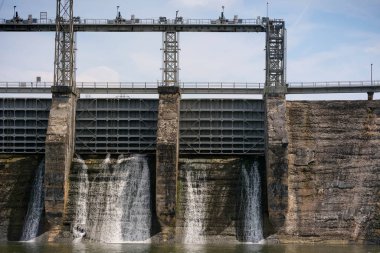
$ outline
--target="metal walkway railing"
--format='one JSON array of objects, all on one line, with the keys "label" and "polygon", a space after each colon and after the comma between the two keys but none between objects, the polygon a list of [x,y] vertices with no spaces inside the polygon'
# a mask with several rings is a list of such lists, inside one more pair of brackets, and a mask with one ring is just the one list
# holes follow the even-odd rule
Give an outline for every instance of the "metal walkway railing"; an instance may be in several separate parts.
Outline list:
[{"label": "metal walkway railing", "polygon": [[[356,93],[372,91],[375,92],[380,92],[380,81],[340,81],[318,82],[291,82],[287,84],[287,94],[293,94],[328,93]],[[241,82],[179,82],[182,94],[263,94],[265,83]],[[79,89],[81,94],[157,94],[157,87],[162,84],[159,82],[77,82],[75,86]],[[51,93],[52,82],[0,82],[0,93],[33,93],[38,94]]]}]

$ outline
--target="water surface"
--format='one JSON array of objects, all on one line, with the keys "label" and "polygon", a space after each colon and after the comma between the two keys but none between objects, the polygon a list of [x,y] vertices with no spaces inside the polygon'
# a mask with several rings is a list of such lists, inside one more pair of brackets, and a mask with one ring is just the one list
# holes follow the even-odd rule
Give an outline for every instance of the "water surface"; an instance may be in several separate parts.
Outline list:
[{"label": "water surface", "polygon": [[44,243],[20,243],[0,243],[0,252],[3,253],[107,253],[114,252],[119,253],[123,252],[128,253],[380,253],[380,246],[334,246],[312,245],[255,245],[251,244],[231,245],[196,245],[192,244],[184,245],[162,245],[140,244],[106,244],[88,243],[66,244]]}]

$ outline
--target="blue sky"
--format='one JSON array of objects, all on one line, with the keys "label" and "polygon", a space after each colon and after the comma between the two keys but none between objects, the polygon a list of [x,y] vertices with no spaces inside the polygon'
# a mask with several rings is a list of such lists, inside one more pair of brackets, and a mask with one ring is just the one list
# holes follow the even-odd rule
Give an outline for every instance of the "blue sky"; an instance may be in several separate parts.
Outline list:
[{"label": "blue sky", "polygon": [[[271,0],[269,4],[269,17],[285,19],[288,33],[287,42],[287,81],[325,81],[348,80],[370,80],[370,64],[373,63],[373,76],[375,80],[380,79],[380,0]],[[265,75],[264,47],[266,36],[262,33],[243,33],[237,34],[217,33],[180,33],[180,81],[210,81],[263,82]],[[156,81],[161,79],[162,41],[162,33],[79,33],[78,37],[77,68],[77,81]],[[128,19],[132,13],[139,18],[156,18],[160,16],[174,17],[176,9],[185,18],[204,18],[217,19],[224,4],[227,19],[237,15],[241,18],[253,18],[266,15],[267,0],[134,0],[124,1],[76,0],[74,14],[83,18],[114,18],[116,14],[116,6],[120,6],[121,14]],[[53,76],[54,33],[0,33],[0,81],[32,81],[37,76],[42,76],[43,81],[51,81]],[[0,18],[12,18],[13,8],[15,4],[20,15],[25,19],[29,13],[38,18],[40,11],[47,11],[49,17],[55,18],[55,0],[0,0]]]}]

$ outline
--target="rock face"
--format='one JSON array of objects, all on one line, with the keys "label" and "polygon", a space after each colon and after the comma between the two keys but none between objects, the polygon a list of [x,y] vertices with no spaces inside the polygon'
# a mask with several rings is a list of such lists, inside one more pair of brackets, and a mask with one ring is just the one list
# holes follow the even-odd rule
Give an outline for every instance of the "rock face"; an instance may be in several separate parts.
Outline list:
[{"label": "rock face", "polygon": [[0,235],[0,241],[16,241],[20,239],[24,223],[24,219],[27,212],[30,195],[33,185],[34,176],[42,157],[34,155],[25,156],[15,155],[1,155],[0,158]]},{"label": "rock face", "polygon": [[322,101],[318,102],[287,102],[287,124],[289,136],[288,189],[288,210],[283,240],[303,240],[322,241],[331,240],[349,242],[369,242],[380,243],[380,101]]},{"label": "rock face", "polygon": [[278,231],[283,227],[287,208],[288,194],[288,138],[286,112],[286,101],[284,95],[269,95],[265,98],[266,116],[266,166],[268,203],[269,221],[273,227],[274,231]]}]

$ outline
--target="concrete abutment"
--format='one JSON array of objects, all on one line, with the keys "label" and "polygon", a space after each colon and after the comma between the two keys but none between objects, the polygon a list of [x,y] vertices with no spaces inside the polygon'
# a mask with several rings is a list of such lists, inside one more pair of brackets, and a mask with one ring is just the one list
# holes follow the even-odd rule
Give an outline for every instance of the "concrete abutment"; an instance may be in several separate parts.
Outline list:
[{"label": "concrete abutment", "polygon": [[75,121],[77,94],[74,90],[69,87],[52,87],[53,97],[49,118],[45,144],[45,180],[44,184],[45,194],[45,216],[51,230],[56,230],[63,224],[64,216],[68,198],[68,177],[74,152],[75,142]]},{"label": "concrete abutment", "polygon": [[285,95],[279,95],[269,94],[264,97],[265,105],[266,118],[265,116],[266,142],[265,155],[266,161],[267,195],[269,220],[275,232],[279,231],[283,227],[285,220],[287,210],[288,192],[288,141],[286,111],[286,102]]},{"label": "concrete abutment", "polygon": [[175,86],[164,86],[159,88],[159,103],[158,112],[157,135],[156,160],[156,212],[158,220],[161,226],[162,235],[164,241],[169,240],[173,238],[176,224],[176,210],[177,188],[178,161],[179,155],[179,124],[180,102],[180,94],[179,87]]}]

